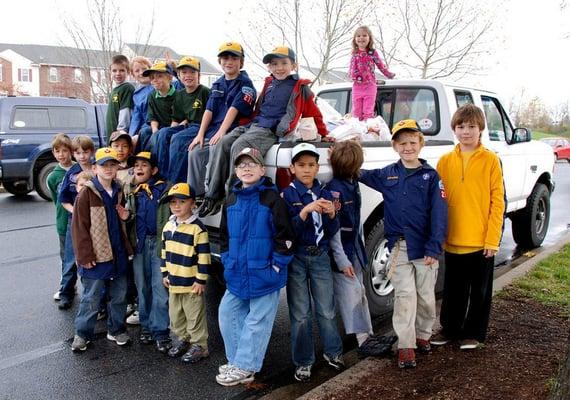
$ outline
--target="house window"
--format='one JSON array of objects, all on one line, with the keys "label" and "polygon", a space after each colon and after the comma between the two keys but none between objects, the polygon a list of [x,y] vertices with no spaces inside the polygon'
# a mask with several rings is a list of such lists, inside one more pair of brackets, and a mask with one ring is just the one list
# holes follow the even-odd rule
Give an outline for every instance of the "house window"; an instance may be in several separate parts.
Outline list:
[{"label": "house window", "polygon": [[56,67],[50,67],[49,70],[49,82],[58,82],[58,71]]},{"label": "house window", "polygon": [[18,81],[23,82],[32,82],[32,71],[31,69],[23,68],[19,68],[18,71]]},{"label": "house window", "polygon": [[77,83],[82,83],[83,81],[83,73],[81,69],[79,68],[75,68],[74,71],[74,81]]}]

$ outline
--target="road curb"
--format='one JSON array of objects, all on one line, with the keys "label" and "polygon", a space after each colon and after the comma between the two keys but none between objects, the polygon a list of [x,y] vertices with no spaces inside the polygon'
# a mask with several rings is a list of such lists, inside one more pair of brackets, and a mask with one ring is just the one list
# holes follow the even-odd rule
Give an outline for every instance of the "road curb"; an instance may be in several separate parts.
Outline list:
[{"label": "road curb", "polygon": [[[380,359],[369,357],[353,365],[343,372],[306,393],[297,399],[302,400],[315,400],[322,399],[330,395],[357,383],[362,378],[378,372],[378,367],[387,368],[393,368],[393,363],[391,359]],[[566,231],[556,243],[533,256],[526,261],[494,280],[493,285],[493,295],[512,283],[512,281],[528,273],[536,264],[558,251],[565,245],[570,242],[570,231]],[[381,377],[379,376],[378,381],[381,385]]]}]

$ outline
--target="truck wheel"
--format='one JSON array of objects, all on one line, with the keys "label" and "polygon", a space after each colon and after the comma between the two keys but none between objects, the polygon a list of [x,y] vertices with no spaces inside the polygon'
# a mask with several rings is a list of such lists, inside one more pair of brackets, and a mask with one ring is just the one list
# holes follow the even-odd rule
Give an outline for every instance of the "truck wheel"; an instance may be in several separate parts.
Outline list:
[{"label": "truck wheel", "polygon": [[19,197],[24,196],[31,192],[31,191],[26,184],[22,182],[23,183],[16,184],[16,182],[3,182],[2,184],[5,190],[15,196]]},{"label": "truck wheel", "polygon": [[34,178],[34,188],[40,197],[47,201],[51,201],[51,194],[49,188],[47,184],[47,180],[48,176],[58,164],[57,162],[48,162],[47,164],[43,165],[39,171]]},{"label": "truck wheel", "polygon": [[524,209],[519,211],[511,218],[512,222],[512,232],[514,240],[518,245],[524,248],[534,248],[541,245],[546,235],[548,229],[550,213],[550,192],[546,186],[541,183],[537,183],[527,201],[527,205]]},{"label": "truck wheel", "polygon": [[368,261],[367,269],[364,273],[364,283],[366,290],[370,313],[373,318],[386,314],[392,311],[393,305],[393,293],[394,289],[390,281],[387,277],[387,264],[389,253],[387,246],[387,242],[384,236],[384,228],[383,219],[376,224],[367,237],[365,245],[367,253]]}]

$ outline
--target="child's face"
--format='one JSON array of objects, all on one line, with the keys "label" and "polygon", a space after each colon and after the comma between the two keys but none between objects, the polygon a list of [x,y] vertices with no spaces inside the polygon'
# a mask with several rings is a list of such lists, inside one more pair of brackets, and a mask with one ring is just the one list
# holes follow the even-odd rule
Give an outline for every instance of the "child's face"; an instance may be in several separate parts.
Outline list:
[{"label": "child's face", "polygon": [[402,160],[409,163],[417,161],[419,156],[420,151],[422,147],[418,133],[408,132],[403,132],[397,135],[397,139],[393,143],[393,148],[399,155]]},{"label": "child's face", "polygon": [[52,149],[52,153],[55,157],[56,161],[62,165],[66,166],[71,164],[71,151],[68,147],[64,146],[61,146],[56,148]]},{"label": "child's face", "polygon": [[157,171],[157,167],[152,167],[150,162],[140,159],[136,159],[134,166],[134,178],[137,184],[144,183],[148,181]]},{"label": "child's face", "polygon": [[113,160],[107,160],[103,165],[95,164],[95,173],[100,180],[109,182],[114,179],[115,179],[117,172],[119,168],[119,163]]},{"label": "child's face", "polygon": [[189,67],[181,67],[178,71],[178,75],[180,80],[184,85],[186,89],[190,91],[194,91],[198,87],[200,78],[200,73],[197,71]]},{"label": "child's face", "polygon": [[302,184],[309,188],[313,186],[313,182],[316,177],[319,170],[319,165],[317,160],[315,156],[308,154],[303,154],[298,157],[296,161],[290,166],[290,170]]},{"label": "child's face", "polygon": [[368,33],[366,31],[362,30],[357,30],[355,34],[355,41],[359,49],[366,49],[370,41],[370,37]]},{"label": "child's face", "polygon": [[243,156],[238,160],[239,162],[235,169],[236,174],[238,178],[242,183],[244,187],[248,187],[253,185],[258,182],[265,173],[265,168],[261,165],[257,163],[250,157],[247,156]]},{"label": "child's face", "polygon": [[272,75],[278,80],[282,80],[288,77],[295,68],[295,64],[288,57],[284,58],[276,58],[271,59],[268,68]]},{"label": "child's face", "polygon": [[241,66],[241,58],[237,56],[229,54],[224,54],[219,58],[219,62],[222,69],[226,77],[237,77],[239,74]]},{"label": "child's face", "polygon": [[92,155],[92,151],[90,150],[86,150],[79,147],[73,151],[73,155],[75,159],[82,167],[86,167],[90,165],[90,159]]},{"label": "child's face", "polygon": [[135,79],[141,84],[144,85],[148,85],[150,82],[150,77],[146,76],[147,77],[143,76],[143,72],[147,70],[148,66],[144,63],[134,62],[133,65],[132,74]]},{"label": "child's face", "polygon": [[76,189],[78,193],[82,191],[85,186],[85,185],[88,180],[84,178],[78,178],[77,182],[76,183]]},{"label": "child's face", "polygon": [[182,199],[174,197],[170,200],[169,204],[171,212],[178,218],[183,220],[189,218],[192,214],[192,210],[194,207],[194,200],[190,199]]},{"label": "child's face", "polygon": [[131,150],[130,145],[127,140],[128,139],[120,138],[111,143],[111,148],[115,150],[117,153],[117,157],[120,162],[122,162],[126,161],[129,155]]},{"label": "child's face", "polygon": [[111,75],[112,79],[116,84],[120,84],[124,82],[127,78],[128,74],[128,70],[127,66],[121,63],[122,64],[112,64],[111,67]]},{"label": "child's face", "polygon": [[469,149],[474,149],[478,146],[481,134],[479,127],[475,122],[463,122],[463,123],[456,125],[454,129],[454,133],[461,145]]},{"label": "child's face", "polygon": [[154,88],[156,90],[160,92],[164,92],[168,91],[170,87],[171,75],[166,72],[152,72],[150,75],[150,80],[151,84]]}]

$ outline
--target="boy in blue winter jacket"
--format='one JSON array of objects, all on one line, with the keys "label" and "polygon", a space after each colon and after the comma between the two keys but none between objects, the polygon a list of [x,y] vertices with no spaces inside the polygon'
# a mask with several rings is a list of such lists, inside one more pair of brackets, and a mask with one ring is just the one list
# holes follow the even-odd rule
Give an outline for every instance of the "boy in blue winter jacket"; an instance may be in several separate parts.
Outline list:
[{"label": "boy in blue winter jacket", "polygon": [[239,181],[234,185],[225,202],[220,226],[222,258],[227,289],[219,306],[219,325],[224,341],[228,364],[221,366],[215,381],[224,386],[231,386],[252,381],[256,372],[260,371],[270,337],[279,302],[279,290],[287,284],[287,267],[292,258],[294,233],[289,221],[287,207],[270,178],[264,176],[263,157],[257,148],[244,148],[235,160],[235,171]]}]

